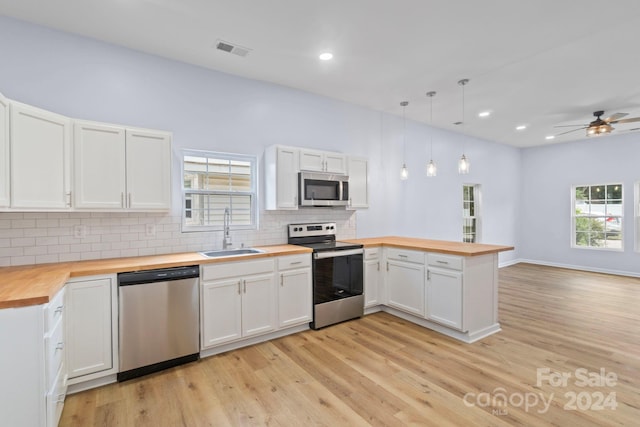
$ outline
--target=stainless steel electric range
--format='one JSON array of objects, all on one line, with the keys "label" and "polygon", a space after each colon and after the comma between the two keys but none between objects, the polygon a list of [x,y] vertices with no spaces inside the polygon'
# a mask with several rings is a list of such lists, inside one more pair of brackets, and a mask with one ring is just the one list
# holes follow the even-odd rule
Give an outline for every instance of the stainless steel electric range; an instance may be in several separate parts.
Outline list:
[{"label": "stainless steel electric range", "polygon": [[358,244],[336,241],[336,223],[309,223],[305,224],[292,224],[288,226],[288,243],[313,248],[313,320],[310,324],[311,329],[317,329],[333,324],[362,316],[364,309],[363,280],[363,246]]}]

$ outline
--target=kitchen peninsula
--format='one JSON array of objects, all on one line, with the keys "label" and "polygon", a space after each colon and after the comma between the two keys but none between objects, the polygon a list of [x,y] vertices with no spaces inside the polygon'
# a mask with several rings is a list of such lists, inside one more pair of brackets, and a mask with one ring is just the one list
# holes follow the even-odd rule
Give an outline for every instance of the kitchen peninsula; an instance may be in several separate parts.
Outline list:
[{"label": "kitchen peninsula", "polygon": [[[233,282],[233,292],[244,306],[251,302],[240,296],[238,281],[225,278],[239,276],[246,284],[253,264],[263,266],[269,260],[269,271],[259,271],[260,282],[273,293],[268,325],[255,334],[242,324],[256,321],[255,317],[230,319],[223,334],[217,336],[221,323],[201,321],[201,335],[212,338],[201,344],[201,358],[210,355],[308,329],[311,309],[311,249],[293,245],[261,246],[262,253],[208,259],[197,253],[186,253],[1,268],[4,279],[0,287],[0,338],[7,347],[0,372],[5,381],[0,391],[4,404],[0,407],[10,420],[29,420],[30,425],[54,425],[59,419],[68,384],[78,391],[113,382],[118,369],[116,273],[200,264],[202,273],[201,315],[206,318],[206,302],[217,303],[205,293],[205,288],[216,289],[227,282]],[[500,331],[497,309],[498,283],[498,253],[514,249],[506,246],[450,242],[402,237],[382,237],[350,240],[364,246],[364,278],[365,312],[385,311],[404,319],[468,343]],[[90,301],[100,310],[79,313],[67,305],[74,292],[88,289],[101,297]],[[77,323],[103,331],[87,346],[87,340],[74,343],[71,332]],[[259,313],[247,305],[241,316]],[[233,336],[228,334],[234,323],[241,329]],[[227,272],[225,277],[217,276],[217,272]]]}]

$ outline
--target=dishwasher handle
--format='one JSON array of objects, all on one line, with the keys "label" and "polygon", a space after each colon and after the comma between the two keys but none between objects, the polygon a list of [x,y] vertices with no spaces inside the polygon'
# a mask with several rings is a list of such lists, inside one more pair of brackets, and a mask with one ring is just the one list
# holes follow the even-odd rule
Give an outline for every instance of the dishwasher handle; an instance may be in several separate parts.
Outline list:
[{"label": "dishwasher handle", "polygon": [[186,279],[199,277],[199,266],[193,266],[179,267],[160,269],[148,270],[120,273],[118,275],[118,286],[124,286],[135,285],[148,283],[169,281]]}]

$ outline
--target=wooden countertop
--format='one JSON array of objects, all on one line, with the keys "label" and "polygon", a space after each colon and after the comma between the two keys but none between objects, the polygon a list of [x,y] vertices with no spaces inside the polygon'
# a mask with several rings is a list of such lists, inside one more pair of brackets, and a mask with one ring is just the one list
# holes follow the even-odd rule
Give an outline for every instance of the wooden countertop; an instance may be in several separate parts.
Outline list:
[{"label": "wooden countertop", "polygon": [[356,239],[350,239],[347,241],[362,244],[366,247],[386,246],[399,248],[457,255],[462,256],[476,256],[496,253],[513,250],[513,246],[507,246],[447,241],[393,236]]},{"label": "wooden countertop", "polygon": [[[238,257],[206,258],[196,252],[137,257],[106,259],[0,268],[2,280],[0,284],[0,309],[45,304],[59,291],[70,278],[150,269],[225,262],[237,262],[266,257],[310,253],[312,249],[287,244],[259,247],[266,252]],[[385,246],[465,256],[477,256],[513,250],[512,246],[491,245],[391,236],[373,238],[353,239],[348,240],[368,247]]]},{"label": "wooden countertop", "polygon": [[226,262],[237,262],[267,257],[311,253],[311,249],[305,247],[290,245],[260,246],[264,253],[233,257],[207,258],[196,252],[137,257],[120,258],[61,263],[30,265],[0,268],[2,280],[0,284],[0,309],[45,304],[58,292],[71,277],[75,277],[117,273],[121,272],[204,264]]}]

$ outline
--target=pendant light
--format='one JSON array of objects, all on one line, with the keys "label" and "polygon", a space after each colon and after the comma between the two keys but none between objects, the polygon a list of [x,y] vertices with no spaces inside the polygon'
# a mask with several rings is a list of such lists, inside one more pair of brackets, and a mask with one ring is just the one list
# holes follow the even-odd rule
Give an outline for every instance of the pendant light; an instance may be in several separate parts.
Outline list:
[{"label": "pendant light", "polygon": [[[458,163],[458,170],[459,174],[468,174],[470,169],[470,162],[466,157],[464,153],[464,141],[463,143],[463,152],[461,157]],[[462,88],[462,119],[461,123],[464,127],[465,113],[465,92],[464,88],[467,83],[468,85],[469,79],[462,79],[457,82]]]},{"label": "pendant light", "polygon": [[401,180],[408,180],[408,170],[406,166],[405,160],[406,152],[406,143],[405,139],[406,133],[406,127],[405,108],[408,104],[408,101],[404,101],[400,103],[403,109],[403,164],[401,169],[400,176]]},{"label": "pendant light", "polygon": [[433,98],[436,94],[435,90],[426,93],[426,96],[430,98],[430,124],[431,128],[430,133],[430,160],[428,164],[426,169],[428,177],[432,177],[436,176],[437,172],[437,167],[433,159],[433,129],[432,125],[433,121]]}]

